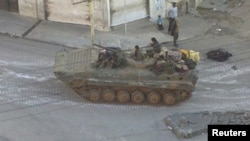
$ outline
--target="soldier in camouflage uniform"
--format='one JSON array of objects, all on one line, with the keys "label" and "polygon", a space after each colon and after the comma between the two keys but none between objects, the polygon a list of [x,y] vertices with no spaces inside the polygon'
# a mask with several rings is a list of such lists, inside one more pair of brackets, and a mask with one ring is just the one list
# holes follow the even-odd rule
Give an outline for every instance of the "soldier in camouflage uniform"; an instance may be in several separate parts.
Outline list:
[{"label": "soldier in camouflage uniform", "polygon": [[138,45],[136,45],[134,49],[134,54],[132,54],[132,58],[136,61],[140,61],[144,59],[145,58]]},{"label": "soldier in camouflage uniform", "polygon": [[111,66],[109,67],[114,68],[120,67],[126,65],[127,62],[126,59],[125,55],[120,51],[116,51],[118,52],[113,52],[111,63]]}]

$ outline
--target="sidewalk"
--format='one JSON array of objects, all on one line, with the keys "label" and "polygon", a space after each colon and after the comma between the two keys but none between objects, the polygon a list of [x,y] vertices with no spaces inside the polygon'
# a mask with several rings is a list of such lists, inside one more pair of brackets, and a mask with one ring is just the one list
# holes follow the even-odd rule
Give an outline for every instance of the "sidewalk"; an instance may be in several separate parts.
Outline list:
[{"label": "sidewalk", "polygon": [[[40,41],[61,45],[73,47],[83,47],[91,45],[90,30],[89,26],[56,22],[48,21],[40,21],[36,19],[27,17],[21,16],[15,13],[11,13],[3,11],[0,11],[0,33],[5,33],[14,36]],[[156,24],[152,22],[147,19],[144,19],[133,22],[127,23],[126,26],[127,31],[125,33],[125,25],[121,25],[113,27],[112,31],[108,32],[95,31],[95,43],[100,44],[106,46],[117,46],[125,49],[133,47],[137,44],[137,45],[144,46],[149,44],[151,37],[155,37],[160,41],[158,42],[173,41],[172,36],[166,35],[166,30],[162,32],[157,30]],[[198,36],[202,34],[210,28],[210,24],[206,21],[199,18],[187,15],[180,17],[180,27],[179,40],[183,40],[191,38]],[[165,30],[168,24],[165,20]]]}]

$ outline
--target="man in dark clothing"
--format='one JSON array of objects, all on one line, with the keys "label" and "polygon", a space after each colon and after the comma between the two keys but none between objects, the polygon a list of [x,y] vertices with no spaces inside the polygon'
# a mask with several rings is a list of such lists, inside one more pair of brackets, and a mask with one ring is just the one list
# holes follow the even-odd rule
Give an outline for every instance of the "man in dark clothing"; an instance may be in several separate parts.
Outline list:
[{"label": "man in dark clothing", "polygon": [[154,37],[152,37],[151,40],[152,44],[151,42],[151,47],[152,45],[155,53],[160,53],[161,51],[161,46],[157,39]]},{"label": "man in dark clothing", "polygon": [[178,19],[175,19],[173,22],[171,27],[170,28],[171,36],[173,36],[173,43],[175,47],[178,47],[177,41],[179,36],[179,23]]},{"label": "man in dark clothing", "polygon": [[120,67],[125,65],[126,63],[127,62],[125,57],[124,54],[116,52],[114,52],[112,56],[112,58],[110,66],[111,68],[115,68]]},{"label": "man in dark clothing", "polygon": [[135,60],[137,61],[145,59],[144,58],[143,53],[141,51],[138,45],[136,45],[134,49],[134,54],[132,56],[134,59]]},{"label": "man in dark clothing", "polygon": [[94,67],[105,67],[109,64],[112,59],[112,56],[110,52],[105,49],[102,49],[98,55],[98,60],[94,63],[93,64]]}]

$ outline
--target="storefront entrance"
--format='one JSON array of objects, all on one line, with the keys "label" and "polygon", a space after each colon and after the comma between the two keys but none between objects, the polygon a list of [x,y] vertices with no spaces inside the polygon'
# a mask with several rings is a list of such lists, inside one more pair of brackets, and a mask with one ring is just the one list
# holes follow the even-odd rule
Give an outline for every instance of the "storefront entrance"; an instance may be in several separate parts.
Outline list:
[{"label": "storefront entrance", "polygon": [[6,10],[4,11],[14,12],[18,13],[19,12],[18,7],[18,0],[0,0],[0,10]]}]

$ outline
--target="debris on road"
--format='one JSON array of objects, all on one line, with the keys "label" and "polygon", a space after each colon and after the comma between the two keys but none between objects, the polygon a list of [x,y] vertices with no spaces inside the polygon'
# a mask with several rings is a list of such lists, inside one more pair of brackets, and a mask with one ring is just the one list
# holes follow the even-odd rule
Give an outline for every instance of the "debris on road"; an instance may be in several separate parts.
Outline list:
[{"label": "debris on road", "polygon": [[232,56],[232,54],[227,51],[223,49],[216,49],[214,50],[209,51],[205,54],[207,55],[207,59],[209,59],[221,62],[228,60],[228,58]]}]

